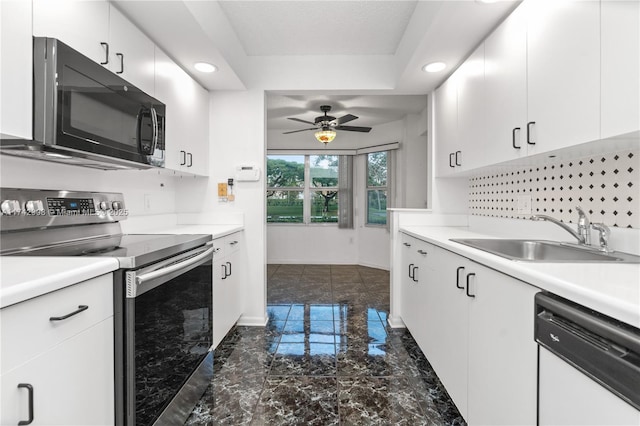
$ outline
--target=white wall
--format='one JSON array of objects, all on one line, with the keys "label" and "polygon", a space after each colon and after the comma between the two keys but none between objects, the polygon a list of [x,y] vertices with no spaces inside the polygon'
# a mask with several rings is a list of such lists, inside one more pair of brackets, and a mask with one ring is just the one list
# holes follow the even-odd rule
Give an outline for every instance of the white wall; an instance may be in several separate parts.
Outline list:
[{"label": "white wall", "polygon": [[[385,227],[366,226],[366,195],[365,184],[366,166],[365,155],[357,156],[354,162],[354,230],[339,229],[334,225],[293,225],[279,224],[267,225],[267,263],[341,264],[358,264],[389,270],[389,233]],[[399,141],[401,145],[397,152],[396,179],[398,190],[396,196],[396,204],[425,208],[427,200],[427,140],[420,122],[422,114],[415,114],[396,121],[377,126],[365,138],[362,134],[341,132],[333,143],[336,149],[351,149]],[[290,138],[282,138],[280,130],[268,131],[268,149],[291,149],[292,142]],[[309,144],[309,135],[302,135],[300,139],[300,149],[308,149],[317,148],[317,142],[313,141]]]},{"label": "white wall", "polygon": [[[266,154],[265,147],[265,111],[264,90],[250,90],[248,91],[213,91],[210,96],[210,142],[209,159],[210,175],[209,179],[182,180],[176,184],[176,204],[178,213],[200,213],[200,221],[205,221],[208,214],[211,218],[211,223],[215,223],[223,213],[237,213],[244,214],[244,233],[247,250],[247,257],[250,263],[246,265],[243,292],[243,314],[239,323],[246,325],[263,325],[266,321],[266,293],[265,289],[266,253],[266,223],[264,172]],[[217,195],[217,184],[235,176],[235,167],[242,164],[254,164],[263,171],[258,182],[237,182],[234,186],[235,202],[219,203]]]},{"label": "white wall", "polygon": [[[36,160],[0,155],[0,186],[4,187],[87,191],[120,192],[124,194],[125,205],[129,212],[130,216],[155,215],[171,213],[175,213],[175,187],[181,178],[162,175],[156,170],[105,171]],[[144,197],[147,196],[149,208],[145,207]],[[185,178],[192,182],[194,178]]]}]

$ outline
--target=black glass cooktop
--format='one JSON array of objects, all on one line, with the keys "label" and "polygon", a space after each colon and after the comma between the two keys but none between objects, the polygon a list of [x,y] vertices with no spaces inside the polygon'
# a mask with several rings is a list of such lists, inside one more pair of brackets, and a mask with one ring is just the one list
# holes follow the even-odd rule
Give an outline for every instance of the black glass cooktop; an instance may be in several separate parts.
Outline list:
[{"label": "black glass cooktop", "polygon": [[113,236],[78,240],[57,245],[30,249],[12,254],[23,256],[94,256],[113,257],[118,259],[122,268],[135,268],[147,265],[203,245],[212,239],[212,235],[204,234],[124,234]]}]

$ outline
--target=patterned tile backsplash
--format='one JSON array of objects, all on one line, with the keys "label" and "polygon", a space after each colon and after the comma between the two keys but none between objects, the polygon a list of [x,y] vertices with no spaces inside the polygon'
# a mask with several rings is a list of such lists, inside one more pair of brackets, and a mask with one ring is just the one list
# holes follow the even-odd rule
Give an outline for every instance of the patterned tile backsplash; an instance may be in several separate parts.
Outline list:
[{"label": "patterned tile backsplash", "polygon": [[472,176],[469,180],[469,207],[471,215],[511,218],[528,218],[530,214],[518,214],[517,204],[519,196],[531,196],[531,214],[544,214],[569,223],[575,223],[578,217],[575,207],[579,206],[583,208],[592,222],[601,222],[609,226],[629,228],[640,228],[640,150],[628,150],[573,159],[553,160],[533,166],[499,166]]}]

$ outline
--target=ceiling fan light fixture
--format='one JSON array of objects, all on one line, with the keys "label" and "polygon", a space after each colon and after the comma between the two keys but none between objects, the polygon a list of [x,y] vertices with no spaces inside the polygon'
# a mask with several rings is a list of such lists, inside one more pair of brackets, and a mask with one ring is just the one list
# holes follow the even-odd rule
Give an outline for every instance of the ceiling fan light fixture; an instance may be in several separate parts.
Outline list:
[{"label": "ceiling fan light fixture", "polygon": [[426,72],[431,73],[438,72],[443,70],[446,68],[446,64],[442,62],[435,62],[427,64],[421,69]]},{"label": "ceiling fan light fixture", "polygon": [[335,139],[336,135],[336,134],[335,130],[326,128],[322,128],[324,129],[315,132],[315,138],[320,142],[325,144],[329,143]]}]

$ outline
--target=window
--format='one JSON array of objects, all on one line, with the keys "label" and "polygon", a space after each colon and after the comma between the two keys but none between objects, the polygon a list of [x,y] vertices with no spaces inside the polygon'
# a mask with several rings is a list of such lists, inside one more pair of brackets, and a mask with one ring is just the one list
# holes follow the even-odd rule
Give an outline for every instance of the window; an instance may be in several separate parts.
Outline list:
[{"label": "window", "polygon": [[381,152],[367,153],[367,164],[366,168],[367,174],[366,178],[367,202],[367,219],[366,223],[370,225],[387,225],[387,216],[388,178],[388,163],[389,151],[383,151]]},{"label": "window", "polygon": [[337,223],[339,215],[338,204],[339,156],[333,155],[267,155],[267,223]]}]

